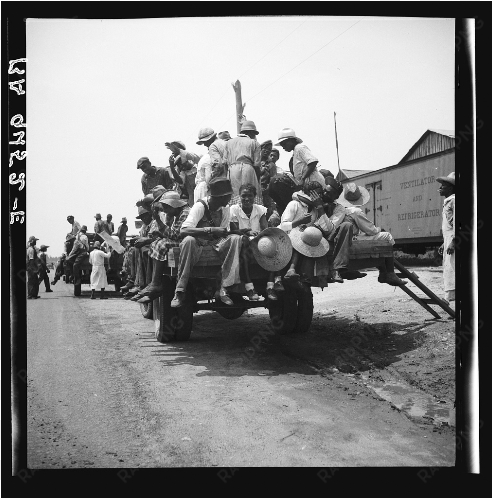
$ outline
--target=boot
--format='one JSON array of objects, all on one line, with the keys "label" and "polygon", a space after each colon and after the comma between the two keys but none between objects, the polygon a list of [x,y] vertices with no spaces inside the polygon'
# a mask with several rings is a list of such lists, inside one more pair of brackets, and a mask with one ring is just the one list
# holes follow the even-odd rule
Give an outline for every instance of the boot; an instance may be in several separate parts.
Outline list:
[{"label": "boot", "polygon": [[91,291],[91,299],[96,299],[95,292],[95,291],[93,288]]},{"label": "boot", "polygon": [[108,299],[108,298],[105,294],[105,289],[103,288],[101,288],[101,292],[100,299]]}]

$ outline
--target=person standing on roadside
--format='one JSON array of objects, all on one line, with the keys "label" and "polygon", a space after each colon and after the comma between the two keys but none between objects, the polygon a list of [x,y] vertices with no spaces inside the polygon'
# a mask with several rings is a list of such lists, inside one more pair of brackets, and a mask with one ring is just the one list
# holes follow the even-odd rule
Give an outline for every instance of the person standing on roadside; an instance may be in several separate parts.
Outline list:
[{"label": "person standing on roadside", "polygon": [[38,274],[40,261],[38,255],[38,250],[35,246],[37,240],[40,240],[32,235],[29,239],[26,258],[26,266],[28,281],[27,280],[28,290],[28,294],[27,299],[36,299],[40,297],[38,294],[39,290],[39,285]]},{"label": "person standing on roadside", "polygon": [[438,190],[439,194],[445,198],[444,200],[442,214],[442,232],[444,241],[439,250],[439,254],[443,255],[443,270],[445,302],[455,301],[455,254],[456,244],[454,215],[455,209],[455,173],[453,172],[446,177],[439,177],[435,180],[441,184]]},{"label": "person standing on roadside", "polygon": [[46,292],[53,292],[50,287],[50,283],[48,275],[46,274],[50,272],[47,266],[46,251],[49,246],[41,245],[39,251],[39,264],[38,281],[39,285],[43,280],[45,286]]},{"label": "person standing on roadside", "polygon": [[92,266],[92,270],[90,278],[91,286],[91,299],[96,299],[95,295],[95,291],[100,289],[101,292],[100,299],[108,299],[104,292],[107,285],[107,281],[106,270],[104,264],[104,260],[110,258],[111,254],[110,252],[105,252],[100,249],[101,244],[98,240],[94,244],[94,248],[89,256],[89,261]]}]

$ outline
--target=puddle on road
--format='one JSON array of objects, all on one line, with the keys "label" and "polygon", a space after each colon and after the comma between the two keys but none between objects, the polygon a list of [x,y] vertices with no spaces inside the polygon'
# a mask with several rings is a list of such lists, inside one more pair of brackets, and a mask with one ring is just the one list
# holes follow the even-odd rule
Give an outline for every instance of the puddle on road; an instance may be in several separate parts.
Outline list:
[{"label": "puddle on road", "polygon": [[412,418],[425,418],[432,421],[434,425],[438,426],[444,423],[449,425],[455,427],[455,409],[451,402],[440,403],[431,396],[413,388],[407,384],[399,382],[394,380],[386,382],[381,385],[381,382],[373,383],[366,375],[362,375],[367,387],[371,388],[382,398],[389,402]]}]

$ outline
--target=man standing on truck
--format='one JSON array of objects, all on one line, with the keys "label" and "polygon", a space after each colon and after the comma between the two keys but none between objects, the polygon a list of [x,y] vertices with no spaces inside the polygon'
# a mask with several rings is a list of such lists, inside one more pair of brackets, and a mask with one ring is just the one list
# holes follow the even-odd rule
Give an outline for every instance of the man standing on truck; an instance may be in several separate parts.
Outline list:
[{"label": "man standing on truck", "polygon": [[126,247],[126,234],[128,230],[127,220],[124,216],[121,221],[121,225],[118,228],[117,233],[120,243],[123,247]]},{"label": "man standing on truck", "polygon": [[228,305],[233,305],[228,288],[241,282],[239,261],[243,231],[231,231],[229,202],[233,194],[231,183],[228,179],[219,176],[210,182],[210,195],[205,199],[201,199],[192,207],[188,216],[181,226],[180,234],[184,237],[180,244],[180,253],[177,282],[174,297],[171,303],[171,307],[180,307],[184,304],[186,290],[192,269],[200,258],[204,246],[209,245],[213,247],[222,261],[220,296],[221,301]]},{"label": "man standing on truck", "polygon": [[149,194],[152,188],[158,185],[161,185],[167,189],[172,189],[174,184],[169,168],[157,167],[152,165],[150,159],[147,157],[142,157],[137,162],[137,169],[141,169],[143,173],[141,180],[142,191],[144,195]]},{"label": "man standing on truck", "polygon": [[97,234],[101,233],[104,229],[104,222],[100,213],[96,213],[95,217],[96,221],[94,226],[95,240],[98,240],[102,242],[105,240],[100,236]]},{"label": "man standing on truck", "polygon": [[441,184],[438,191],[440,195],[444,197],[443,209],[442,230],[444,242],[439,248],[439,252],[443,257],[443,271],[445,299],[448,303],[455,300],[455,239],[455,225],[454,221],[455,201],[455,173],[453,172],[446,177],[439,177],[435,180]]},{"label": "man standing on truck", "polygon": [[112,221],[112,215],[108,213],[107,218],[103,223],[103,229],[110,235],[112,235],[114,232],[114,224]]},{"label": "man standing on truck", "polygon": [[199,130],[197,145],[201,144],[207,147],[210,159],[211,179],[220,176],[227,177],[227,171],[223,164],[223,157],[226,145],[226,141],[218,137],[212,128],[207,127]]}]

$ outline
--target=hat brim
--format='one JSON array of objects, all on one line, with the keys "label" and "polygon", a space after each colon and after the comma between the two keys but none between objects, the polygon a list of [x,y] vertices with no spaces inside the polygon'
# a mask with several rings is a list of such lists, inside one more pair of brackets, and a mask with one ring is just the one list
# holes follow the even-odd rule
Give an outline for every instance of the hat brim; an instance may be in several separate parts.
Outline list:
[{"label": "hat brim", "polygon": [[215,132],[210,135],[206,137],[200,139],[195,143],[198,145],[200,145],[209,140],[215,135],[217,134]]},{"label": "hat brim", "polygon": [[229,195],[233,195],[234,193],[232,189],[230,191],[223,193],[219,194],[215,194],[215,195],[210,193],[209,196],[212,197],[221,197]]},{"label": "hat brim", "polygon": [[174,208],[181,207],[187,204],[188,204],[187,201],[180,199],[162,199],[162,196],[167,192],[162,192],[152,203],[152,205],[156,205],[155,204],[160,202],[161,203],[166,204]]},{"label": "hat brim", "polygon": [[344,195],[340,195],[337,200],[337,203],[345,207],[356,206],[362,206],[368,203],[370,199],[370,194],[367,189],[361,186],[358,186],[360,191],[361,195],[358,199],[352,201],[345,198]]},{"label": "hat brim", "polygon": [[285,137],[281,139],[280,138],[278,142],[273,145],[277,146],[282,144],[281,143],[285,141],[285,140],[292,139],[296,140],[296,141],[298,144],[303,142],[303,140],[297,137]]},{"label": "hat brim", "polygon": [[303,255],[309,257],[321,257],[327,254],[330,248],[328,241],[322,237],[318,246],[310,246],[303,242],[301,238],[302,233],[297,226],[289,234],[289,235],[293,248]]},{"label": "hat brim", "polygon": [[249,130],[245,129],[247,130],[241,130],[240,134],[241,133],[247,132],[251,132],[255,134],[256,135],[257,135],[260,133],[256,130]]},{"label": "hat brim", "polygon": [[[290,261],[292,254],[292,245],[289,236],[281,229],[273,227],[268,227],[251,240],[250,247],[257,263],[264,269],[268,271],[277,271],[283,269]],[[259,240],[266,236],[274,240],[276,247],[276,253],[272,256],[266,256],[259,251],[257,245]]]},{"label": "hat brim", "polygon": [[448,177],[439,177],[435,179],[437,180],[436,181],[440,183],[448,183],[454,186],[455,186],[455,179]]}]

